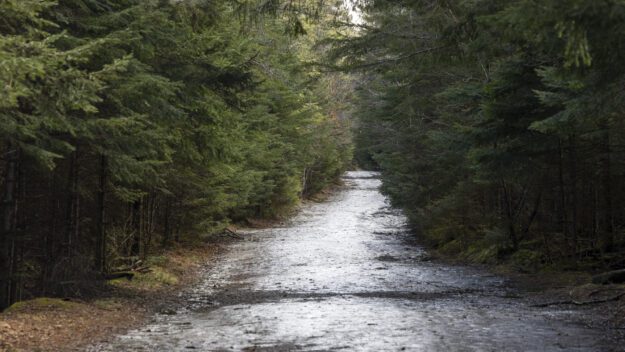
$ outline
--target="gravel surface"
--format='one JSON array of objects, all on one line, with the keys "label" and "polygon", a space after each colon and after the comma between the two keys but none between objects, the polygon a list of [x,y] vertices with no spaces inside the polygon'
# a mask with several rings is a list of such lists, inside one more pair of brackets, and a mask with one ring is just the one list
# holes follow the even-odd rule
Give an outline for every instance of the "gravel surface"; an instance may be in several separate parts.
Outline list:
[{"label": "gravel surface", "polygon": [[405,219],[378,190],[380,182],[374,172],[349,172],[345,177],[347,186],[323,203],[309,204],[286,226],[260,230],[249,230],[210,266],[206,268],[200,283],[180,294],[180,305],[155,316],[149,324],[116,338],[109,343],[89,347],[89,351],[334,351],[617,351],[601,328],[584,326],[581,311],[561,307],[535,308],[525,294],[507,284],[505,279],[477,269],[450,265],[431,261],[425,250],[414,243],[406,228]]}]

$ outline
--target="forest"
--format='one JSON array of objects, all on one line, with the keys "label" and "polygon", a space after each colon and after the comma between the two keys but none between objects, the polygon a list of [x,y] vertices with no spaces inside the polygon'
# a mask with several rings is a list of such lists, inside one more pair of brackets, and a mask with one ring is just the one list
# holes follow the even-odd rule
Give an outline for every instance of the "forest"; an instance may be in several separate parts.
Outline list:
[{"label": "forest", "polygon": [[288,214],[300,201],[334,182],[352,160],[348,121],[342,115],[345,90],[341,72],[322,75],[308,64],[321,56],[312,43],[332,29],[320,22],[302,21],[300,13],[314,11],[314,6],[295,5],[278,13],[274,3],[223,1],[64,0],[0,0],[0,193],[1,197],[0,260],[0,310],[17,301],[42,296],[73,296],[95,281],[104,281],[116,269],[180,242],[198,240],[223,231],[230,224],[256,218],[277,218]]},{"label": "forest", "polygon": [[330,55],[329,67],[361,73],[354,103],[358,124],[355,129],[356,159],[364,167],[379,169],[383,174],[384,190],[406,212],[421,237],[441,253],[480,263],[507,263],[527,273],[542,269],[604,270],[625,268],[625,165],[623,161],[625,150],[625,70],[621,62],[625,54],[625,2],[621,0],[477,0],[473,1],[377,0],[360,3],[365,21],[343,26],[355,29],[358,34],[325,39],[335,46]]},{"label": "forest", "polygon": [[229,224],[288,216],[304,200],[334,183],[350,167],[381,171],[382,191],[404,212],[419,239],[444,255],[478,263],[505,264],[529,274],[543,269],[601,271],[625,268],[625,66],[625,0],[360,0],[332,3],[327,1],[185,0],[0,0],[0,309],[32,297],[73,295],[95,281],[104,281],[119,268],[182,242],[200,241],[227,230]]}]

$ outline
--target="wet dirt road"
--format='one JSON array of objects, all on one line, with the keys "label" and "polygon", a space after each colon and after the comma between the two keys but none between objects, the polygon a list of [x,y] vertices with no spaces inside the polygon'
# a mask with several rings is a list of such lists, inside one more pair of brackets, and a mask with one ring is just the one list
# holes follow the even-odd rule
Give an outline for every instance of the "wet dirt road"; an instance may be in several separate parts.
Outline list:
[{"label": "wet dirt road", "polygon": [[389,207],[388,201],[378,190],[380,182],[372,172],[350,172],[345,177],[347,186],[326,202],[308,205],[285,227],[245,232],[244,239],[232,244],[227,252],[211,267],[207,268],[201,283],[181,295],[182,305],[175,314],[156,315],[150,324],[115,339],[110,344],[91,347],[90,351],[335,351],[615,351],[598,331],[584,327],[577,319],[577,312],[558,309],[533,308],[500,278],[475,269],[451,266],[428,260],[427,252],[411,242],[403,215]]}]

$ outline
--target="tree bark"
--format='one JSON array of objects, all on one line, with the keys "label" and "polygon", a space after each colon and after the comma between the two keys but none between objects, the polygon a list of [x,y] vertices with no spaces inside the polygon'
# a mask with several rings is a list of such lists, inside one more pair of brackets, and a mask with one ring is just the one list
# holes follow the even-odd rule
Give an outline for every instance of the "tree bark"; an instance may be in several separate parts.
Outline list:
[{"label": "tree bark", "polygon": [[163,239],[162,243],[162,247],[165,248],[168,246],[171,238],[171,200],[169,196],[167,196],[165,200],[164,221]]},{"label": "tree bark", "polygon": [[571,193],[571,223],[572,229],[571,233],[572,249],[573,253],[578,253],[578,240],[577,236],[578,224],[578,197],[577,193],[578,191],[577,187],[578,181],[577,154],[577,149],[575,136],[571,135],[569,138],[569,161],[571,184],[570,195]]},{"label": "tree bark", "polygon": [[522,239],[527,237],[530,231],[532,225],[538,213],[542,199],[542,190],[540,190],[534,202],[532,210],[532,213],[531,213],[526,226],[524,228],[521,235]]},{"label": "tree bark", "polygon": [[103,274],[106,270],[106,242],[105,219],[105,211],[107,172],[107,160],[106,156],[102,154],[100,157],[99,184],[97,199],[96,222],[96,241],[95,264],[95,270]]},{"label": "tree bark", "polygon": [[132,215],[133,233],[133,237],[131,249],[131,256],[139,257],[141,253],[142,229],[141,223],[141,219],[142,199],[138,199],[132,203]]},{"label": "tree bark", "polygon": [[558,142],[559,147],[558,170],[558,175],[560,202],[560,220],[562,228],[562,233],[564,237],[565,241],[569,241],[569,235],[568,231],[569,227],[568,220],[568,216],[566,196],[566,190],[564,178],[564,169],[563,152],[562,141],[560,138]]},{"label": "tree bark", "polygon": [[56,169],[52,171],[49,193],[50,200],[48,212],[49,212],[48,230],[44,232],[44,247],[45,245],[44,261],[45,265],[43,266],[41,275],[42,295],[45,296],[48,291],[52,273],[52,268],[55,255],[55,249],[57,241],[57,233],[59,209],[59,197],[57,196],[58,178],[57,171]]},{"label": "tree bark", "polygon": [[4,309],[13,303],[12,291],[14,293],[13,286],[14,265],[16,226],[16,220],[18,208],[17,199],[17,192],[18,184],[20,152],[19,148],[11,143],[7,143],[5,155],[8,156],[5,172],[2,203],[2,229],[0,241],[1,256],[0,257],[0,309]]},{"label": "tree bark", "polygon": [[68,176],[68,185],[69,189],[67,201],[65,224],[66,225],[64,243],[63,242],[64,249],[64,253],[67,258],[71,258],[73,255],[73,250],[74,240],[78,231],[78,211],[79,213],[78,204],[78,167],[77,163],[78,155],[78,150],[75,150],[71,155],[69,175]]},{"label": "tree bark", "polygon": [[604,223],[604,250],[611,251],[614,249],[614,228],[613,209],[611,171],[611,154],[609,130],[606,125],[606,132],[605,130],[602,146],[602,156],[601,169],[603,188],[603,196],[605,204]]},{"label": "tree bark", "polygon": [[501,182],[501,186],[503,191],[506,220],[510,239],[512,243],[514,250],[517,250],[519,245],[518,238],[515,227],[515,220],[514,211],[512,207],[512,202],[511,195],[505,181],[502,177]]}]

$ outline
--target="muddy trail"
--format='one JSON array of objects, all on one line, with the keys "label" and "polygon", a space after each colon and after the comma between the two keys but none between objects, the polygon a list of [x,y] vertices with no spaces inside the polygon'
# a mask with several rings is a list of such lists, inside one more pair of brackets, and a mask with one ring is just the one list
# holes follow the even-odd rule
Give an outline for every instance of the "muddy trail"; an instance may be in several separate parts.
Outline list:
[{"label": "muddy trail", "polygon": [[287,226],[246,232],[211,267],[207,267],[200,284],[180,294],[180,307],[155,316],[149,324],[103,344],[90,347],[89,351],[335,351],[608,351],[615,350],[600,330],[586,327],[581,321],[581,312],[562,308],[533,308],[523,294],[507,285],[504,279],[476,269],[452,266],[429,260],[427,253],[412,241],[401,213],[391,208],[387,200],[378,190],[380,183],[373,172],[351,172],[345,175],[346,187],[326,202],[308,205]]}]

